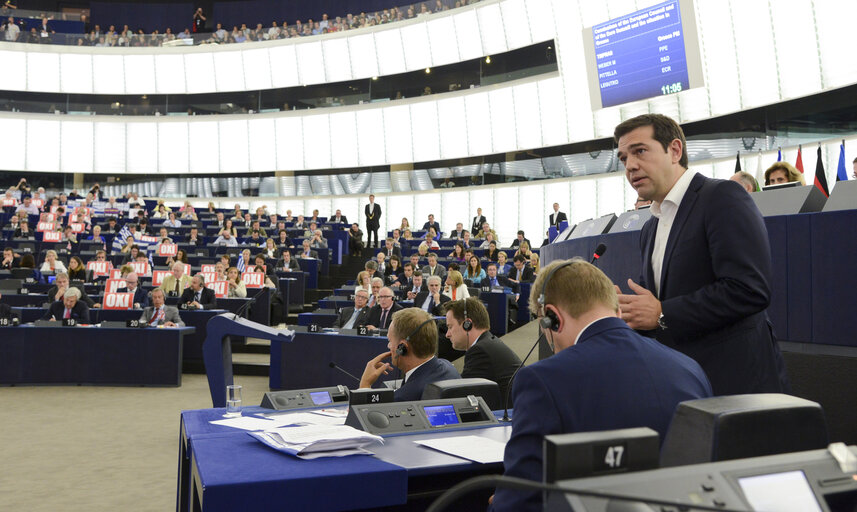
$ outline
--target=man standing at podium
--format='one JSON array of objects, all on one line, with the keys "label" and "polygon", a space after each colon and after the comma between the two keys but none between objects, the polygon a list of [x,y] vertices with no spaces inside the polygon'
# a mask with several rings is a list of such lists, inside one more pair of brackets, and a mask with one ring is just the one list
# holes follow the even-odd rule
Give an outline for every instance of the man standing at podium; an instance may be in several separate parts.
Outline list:
[{"label": "man standing at podium", "polygon": [[550,225],[556,227],[558,231],[560,227],[560,223],[564,221],[567,222],[567,217],[565,213],[560,211],[559,203],[553,203],[553,213],[549,217]]},{"label": "man standing at podium", "polygon": [[662,343],[695,359],[706,372],[715,395],[788,391],[788,386],[782,358],[765,311],[770,302],[771,254],[765,223],[751,197],[733,181],[710,179],[689,169],[685,137],[678,123],[663,115],[647,114],[627,120],[616,127],[614,137],[618,145],[618,158],[624,163],[627,180],[642,199],[652,200],[652,217],[641,230],[642,274],[639,285],[629,278],[628,285],[633,293],[619,296],[622,318],[634,329],[646,331]]}]

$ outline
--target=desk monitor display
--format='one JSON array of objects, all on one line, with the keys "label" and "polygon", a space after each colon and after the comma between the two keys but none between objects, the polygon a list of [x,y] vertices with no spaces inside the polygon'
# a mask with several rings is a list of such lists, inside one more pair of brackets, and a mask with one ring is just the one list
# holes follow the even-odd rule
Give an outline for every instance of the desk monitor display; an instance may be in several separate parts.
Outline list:
[{"label": "desk monitor display", "polygon": [[324,405],[332,403],[333,401],[329,392],[327,391],[316,391],[314,392],[310,392],[310,398],[314,405]]},{"label": "desk monitor display", "polygon": [[459,420],[454,409],[453,405],[440,405],[438,406],[427,406],[423,407],[430,425],[434,427],[458,424]]},{"label": "desk monitor display", "polygon": [[569,240],[604,234],[613,226],[617,218],[616,214],[611,213],[601,217],[582,222],[578,224],[575,230],[568,238]]},{"label": "desk monitor display", "polygon": [[769,474],[765,474],[737,479],[739,485],[748,501],[755,510],[774,510],[784,512],[822,512],[819,504],[807,480],[805,473],[800,470]]},{"label": "desk monitor display", "polygon": [[557,243],[566,240],[571,234],[575,230],[576,225],[570,225],[560,233],[557,236],[551,243]]},{"label": "desk monitor display", "polygon": [[651,211],[647,205],[645,209],[632,210],[622,213],[613,224],[609,230],[609,233],[613,233],[633,231],[639,231],[642,227],[651,217]]}]

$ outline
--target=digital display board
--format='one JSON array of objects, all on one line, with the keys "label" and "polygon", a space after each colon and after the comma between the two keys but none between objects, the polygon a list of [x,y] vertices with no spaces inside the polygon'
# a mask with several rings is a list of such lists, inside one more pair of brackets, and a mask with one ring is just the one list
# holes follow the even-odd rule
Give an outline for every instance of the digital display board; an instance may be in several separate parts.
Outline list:
[{"label": "digital display board", "polygon": [[593,109],[610,107],[648,98],[677,93],[702,84],[702,74],[692,0],[669,0],[618,18],[613,19],[584,30],[584,41],[591,96]]}]

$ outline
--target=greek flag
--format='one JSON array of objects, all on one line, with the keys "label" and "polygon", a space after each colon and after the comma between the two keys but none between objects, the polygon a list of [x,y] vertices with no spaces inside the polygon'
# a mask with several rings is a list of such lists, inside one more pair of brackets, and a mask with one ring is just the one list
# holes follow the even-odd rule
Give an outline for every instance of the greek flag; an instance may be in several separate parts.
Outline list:
[{"label": "greek flag", "polygon": [[[112,254],[118,254],[124,245],[127,237],[132,235],[126,223],[115,236],[113,240],[112,249]],[[157,242],[153,241],[147,241],[137,238],[134,243],[148,255],[150,261],[151,263],[152,256],[157,246]]]},{"label": "greek flag", "polygon": [[236,264],[236,267],[239,272],[243,274],[245,272],[246,268],[246,264],[243,257],[243,251],[239,256],[238,260]]}]

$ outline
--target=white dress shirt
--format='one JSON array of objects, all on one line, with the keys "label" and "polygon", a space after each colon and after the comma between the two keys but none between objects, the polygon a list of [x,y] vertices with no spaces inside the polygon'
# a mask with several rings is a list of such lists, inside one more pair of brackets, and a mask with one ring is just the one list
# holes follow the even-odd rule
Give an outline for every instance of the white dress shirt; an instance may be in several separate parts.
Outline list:
[{"label": "white dress shirt", "polygon": [[663,262],[668,238],[679,207],[691,181],[695,175],[695,171],[686,170],[677,181],[661,203],[653,202],[651,208],[652,215],[658,219],[657,227],[651,261],[654,278],[655,294],[659,296]]}]

